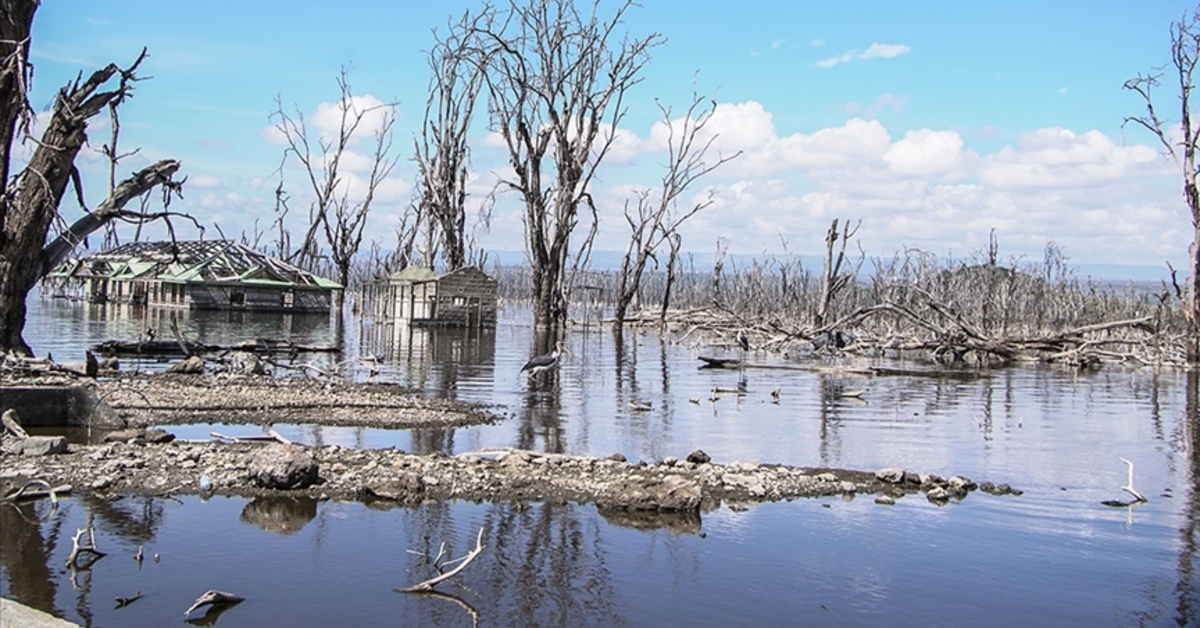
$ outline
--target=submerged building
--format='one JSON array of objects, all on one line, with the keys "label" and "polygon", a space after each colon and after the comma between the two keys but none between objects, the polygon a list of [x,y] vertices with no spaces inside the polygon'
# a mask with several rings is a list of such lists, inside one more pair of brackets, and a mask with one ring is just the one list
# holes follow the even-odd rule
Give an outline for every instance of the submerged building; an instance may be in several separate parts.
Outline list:
[{"label": "submerged building", "polygon": [[82,298],[92,302],[111,302],[194,309],[226,309],[259,311],[328,312],[334,302],[334,295],[342,286],[235,241],[214,240],[209,241],[141,242],[130,243],[80,259],[66,262],[47,276],[45,282],[49,295]]},{"label": "submerged building", "polygon": [[365,283],[362,289],[361,313],[378,321],[390,322],[404,321],[412,325],[481,327],[495,327],[497,316],[498,282],[475,267],[465,267],[440,275],[425,267],[409,267],[382,280]]}]

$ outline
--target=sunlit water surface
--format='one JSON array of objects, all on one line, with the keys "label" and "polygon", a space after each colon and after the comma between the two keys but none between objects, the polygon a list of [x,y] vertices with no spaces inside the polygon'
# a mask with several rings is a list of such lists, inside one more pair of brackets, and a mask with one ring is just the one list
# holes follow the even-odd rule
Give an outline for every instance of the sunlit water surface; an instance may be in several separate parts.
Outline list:
[{"label": "sunlit water surface", "polygon": [[[494,426],[406,431],[275,425],[286,436],[304,443],[454,453],[497,446],[655,461],[703,449],[719,462],[750,461],[872,470],[889,466],[1010,484],[1025,491],[1021,497],[980,494],[940,507],[912,495],[889,507],[874,504],[871,497],[811,499],[703,512],[701,524],[637,530],[610,522],[587,505],[431,503],[415,508],[378,509],[357,503],[184,497],[178,501],[128,496],[113,502],[72,496],[43,524],[49,504],[0,507],[0,594],[92,626],[178,626],[183,610],[207,588],[234,592],[248,599],[218,617],[221,626],[519,625],[708,625],[1067,626],[1194,625],[1200,623],[1196,425],[1196,382],[1183,372],[1112,367],[1093,373],[1031,366],[960,375],[841,376],[813,369],[841,362],[702,346],[631,332],[619,345],[610,331],[592,325],[573,328],[561,371],[532,380],[518,373],[534,345],[529,313],[510,307],[494,331],[414,330],[350,322],[344,335],[344,368],[352,377],[404,383],[430,395],[486,404],[505,419]],[[79,360],[80,346],[109,338],[134,339],[147,326],[167,334],[169,315],[33,299],[28,339],[38,353]],[[337,340],[326,318],[189,313],[177,321],[184,334],[213,344],[281,335],[310,344]],[[452,598],[405,595],[392,590],[431,576],[413,550],[434,554],[443,540],[456,556],[465,553],[482,527],[487,550],[454,581],[438,587]],[[74,578],[63,568],[73,532],[92,520],[106,557]],[[1135,462],[1135,485],[1150,501],[1131,508],[1111,508],[1100,501],[1126,498],[1123,457]],[[234,434],[259,432],[254,426],[169,426],[181,438],[205,438],[213,429]],[[751,369],[700,370],[697,355],[745,357]],[[119,610],[112,600],[137,591],[145,597]],[[374,375],[355,359],[369,355],[382,360]],[[709,400],[714,386],[747,391]],[[158,370],[161,364],[126,362],[124,369]],[[650,412],[632,411],[629,401],[650,402]],[[862,400],[840,396],[841,391],[863,389]],[[147,558],[139,568],[133,556],[141,545]]]}]

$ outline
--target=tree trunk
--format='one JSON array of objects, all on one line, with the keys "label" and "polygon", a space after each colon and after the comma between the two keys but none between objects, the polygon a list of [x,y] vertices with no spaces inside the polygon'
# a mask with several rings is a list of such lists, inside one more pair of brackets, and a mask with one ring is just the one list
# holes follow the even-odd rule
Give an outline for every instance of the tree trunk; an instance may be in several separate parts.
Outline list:
[{"label": "tree trunk", "polygon": [[[23,355],[32,355],[22,335],[26,319],[26,297],[43,274],[42,253],[51,223],[57,215],[59,204],[74,171],[75,158],[86,140],[86,121],[112,102],[119,102],[128,94],[128,84],[145,53],[129,69],[123,70],[112,64],[95,72],[85,81],[77,80],[60,91],[49,123],[29,163],[8,188],[7,182],[0,200],[0,352],[11,351]],[[3,39],[27,45],[29,21],[13,22],[15,16],[31,17],[37,4],[9,0],[0,5]],[[11,128],[11,103],[25,101],[25,82],[9,81],[7,72],[0,82],[0,102],[4,103],[4,128]],[[98,91],[118,73],[121,77],[120,85],[108,91]],[[5,168],[10,168],[11,144],[5,146]],[[0,43],[10,50],[12,43]]]},{"label": "tree trunk", "polygon": [[32,112],[27,99],[28,81],[32,73],[28,65],[30,30],[38,3],[31,0],[4,0],[0,5],[0,229],[4,226],[9,198],[7,194],[10,172],[11,149],[17,134],[18,120],[28,120]]},{"label": "tree trunk", "polygon": [[[1194,219],[1194,235],[1193,242],[1189,249],[1190,259],[1190,265],[1185,307],[1185,316],[1189,325],[1189,336],[1186,343],[1187,360],[1189,364],[1200,364],[1200,224],[1196,224]],[[1187,200],[1196,203],[1195,189],[1193,186]],[[1200,207],[1193,205],[1193,216],[1200,215]]]}]

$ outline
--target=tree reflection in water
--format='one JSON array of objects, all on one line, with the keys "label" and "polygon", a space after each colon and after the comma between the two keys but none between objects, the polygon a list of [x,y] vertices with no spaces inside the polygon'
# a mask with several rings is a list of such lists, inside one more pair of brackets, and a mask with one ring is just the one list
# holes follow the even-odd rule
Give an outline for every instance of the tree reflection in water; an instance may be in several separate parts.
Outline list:
[{"label": "tree reflection in water", "polygon": [[1183,514],[1184,525],[1181,531],[1181,548],[1179,553],[1177,593],[1176,623],[1181,626],[1200,624],[1200,583],[1197,579],[1197,570],[1200,565],[1200,485],[1200,370],[1192,369],[1186,372],[1186,415],[1183,426],[1189,464],[1190,488]]},{"label": "tree reflection in water", "polygon": [[0,561],[8,574],[6,595],[25,605],[56,615],[62,614],[54,605],[57,590],[56,575],[50,571],[50,559],[61,537],[62,517],[56,517],[47,525],[45,537],[40,521],[50,504],[43,502],[9,503],[0,503]]},{"label": "tree reflection in water", "polygon": [[507,503],[488,505],[480,521],[469,521],[453,516],[451,504],[429,503],[402,513],[409,566],[403,586],[429,578],[428,556],[436,556],[442,542],[455,558],[469,550],[480,527],[484,528],[484,553],[457,577],[440,585],[438,591],[455,597],[456,605],[434,596],[418,596],[416,605],[422,625],[464,625],[465,615],[482,625],[623,625],[627,623],[620,615],[622,606],[607,565],[608,561],[601,537],[601,519],[581,513],[577,505]]}]

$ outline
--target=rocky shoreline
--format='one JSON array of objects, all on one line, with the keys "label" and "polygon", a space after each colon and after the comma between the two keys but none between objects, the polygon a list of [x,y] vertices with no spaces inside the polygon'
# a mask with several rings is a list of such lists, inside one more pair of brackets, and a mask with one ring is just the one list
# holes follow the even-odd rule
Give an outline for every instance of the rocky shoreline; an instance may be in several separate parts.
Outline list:
[{"label": "rocky shoreline", "polygon": [[159,430],[129,430],[115,434],[119,440],[101,445],[69,445],[66,452],[27,456],[7,435],[0,452],[0,488],[5,496],[31,478],[104,496],[126,493],[163,496],[195,494],[255,497],[286,495],[316,499],[361,500],[373,505],[414,505],[428,500],[593,503],[607,516],[642,519],[647,515],[691,515],[726,504],[733,507],[804,497],[874,495],[877,503],[890,504],[908,495],[920,494],[938,506],[963,499],[976,489],[997,495],[1021,493],[1004,484],[979,483],[957,476],[942,477],[894,468],[872,472],[736,462],[717,464],[699,450],[682,459],[668,458],[653,464],[627,462],[621,454],[598,458],[505,449],[449,455],[416,455],[393,449],[361,450],[336,446],[310,447],[282,443],[180,441]]}]

